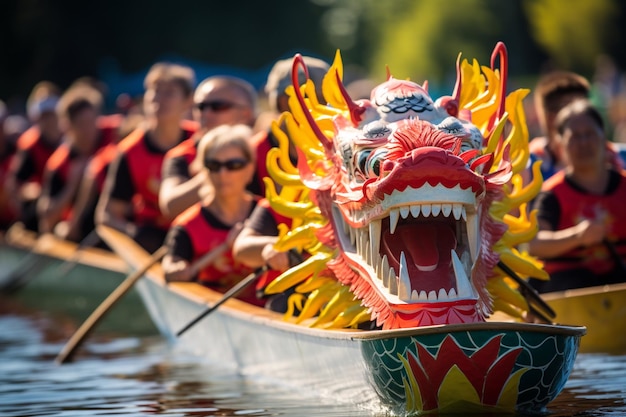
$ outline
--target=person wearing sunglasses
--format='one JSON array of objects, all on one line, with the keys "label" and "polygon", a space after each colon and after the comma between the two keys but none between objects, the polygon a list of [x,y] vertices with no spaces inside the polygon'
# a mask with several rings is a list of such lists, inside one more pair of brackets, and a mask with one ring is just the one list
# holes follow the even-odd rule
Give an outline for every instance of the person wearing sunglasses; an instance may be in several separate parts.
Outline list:
[{"label": "person wearing sunglasses", "polygon": [[145,121],[118,144],[118,154],[108,170],[104,188],[96,209],[96,224],[105,224],[121,231],[132,237],[149,252],[153,252],[163,244],[171,219],[161,213],[158,203],[158,197],[163,159],[167,151],[193,135],[197,127],[185,123],[184,119],[191,105],[195,75],[191,67],[168,63],[156,63],[149,71],[144,81],[145,89],[143,100]]},{"label": "person wearing sunglasses", "polygon": [[197,153],[198,142],[205,132],[217,126],[224,125],[244,124],[250,126],[255,122],[257,97],[254,87],[247,82],[239,78],[228,76],[214,76],[206,79],[197,86],[194,95],[193,117],[200,125],[198,133],[188,140],[175,147],[166,154],[163,165],[162,182],[159,193],[159,204],[162,212],[172,218],[200,200],[199,190],[205,186],[207,180],[205,171],[191,169],[192,163]]},{"label": "person wearing sunglasses", "polygon": [[[212,189],[212,193],[206,193],[202,200],[186,210],[175,219],[168,233],[166,241],[168,251],[162,262],[163,270],[167,281],[190,281],[194,280],[223,292],[227,290],[254,270],[234,260],[230,247],[242,228],[243,222],[248,218],[255,207],[259,198],[245,189],[254,174],[253,152],[248,141],[252,133],[249,126],[241,125],[223,125],[211,130],[203,136],[199,143],[197,155],[193,163],[206,174],[207,185]],[[192,267],[195,261],[224,243],[228,243],[229,248],[219,259],[195,274]],[[255,297],[255,289],[251,288],[238,297],[259,306],[263,303]]]}]

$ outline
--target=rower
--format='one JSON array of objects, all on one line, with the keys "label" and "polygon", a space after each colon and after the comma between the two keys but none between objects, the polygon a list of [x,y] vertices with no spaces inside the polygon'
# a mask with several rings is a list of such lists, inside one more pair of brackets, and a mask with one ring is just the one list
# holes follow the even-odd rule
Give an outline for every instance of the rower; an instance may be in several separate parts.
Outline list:
[{"label": "rower", "polygon": [[119,153],[108,171],[103,193],[100,198],[96,211],[96,222],[107,225],[123,232],[132,237],[148,251],[153,252],[162,245],[171,220],[160,211],[158,204],[158,195],[161,179],[162,162],[166,152],[193,135],[196,129],[196,124],[183,119],[190,109],[195,76],[192,69],[181,65],[166,63],[157,63],[149,71],[144,81],[145,91],[143,101],[144,105],[145,121],[118,144]]},{"label": "rower", "polygon": [[[249,217],[259,198],[245,189],[252,178],[254,171],[254,156],[248,140],[253,133],[247,125],[222,125],[207,132],[199,142],[197,155],[194,161],[206,179],[206,186],[211,188],[212,192],[203,194],[203,200],[186,210],[174,220],[166,239],[168,251],[162,263],[166,281],[189,281],[196,280],[223,293],[254,270],[234,260],[231,249],[233,242],[243,227],[243,222]],[[196,272],[193,265],[206,254],[219,249],[223,243],[227,243],[228,247],[220,258]],[[240,294],[239,298],[258,306],[264,304],[256,296],[252,285]]]}]

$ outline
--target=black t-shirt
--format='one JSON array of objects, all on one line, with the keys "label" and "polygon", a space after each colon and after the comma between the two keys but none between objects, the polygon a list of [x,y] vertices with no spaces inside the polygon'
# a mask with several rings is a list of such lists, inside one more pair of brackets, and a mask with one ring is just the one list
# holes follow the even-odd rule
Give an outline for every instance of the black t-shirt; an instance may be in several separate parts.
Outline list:
[{"label": "black t-shirt", "polygon": [[[18,181],[23,182],[30,180],[32,176],[36,173],[38,168],[36,165],[34,157],[32,153],[32,149],[19,149],[16,156],[19,162],[19,164],[16,170],[16,177]],[[52,153],[57,148],[57,144],[52,144],[42,136],[39,139],[40,144],[42,145]]]},{"label": "black t-shirt", "polygon": [[257,233],[261,235],[268,236],[278,236],[278,226],[274,217],[269,209],[261,205],[257,205],[257,207],[253,211],[249,219],[246,227],[250,228]]},{"label": "black t-shirt", "polygon": [[163,163],[162,178],[181,177],[189,180],[191,176],[189,169],[189,165],[187,159],[184,155],[180,155],[172,158],[166,158]]},{"label": "black t-shirt", "polygon": [[[540,192],[533,205],[533,208],[537,208],[537,218],[550,224],[551,230],[556,231],[560,220],[561,212],[560,204],[555,194],[550,191]],[[616,191],[619,186],[622,177],[619,173],[613,170],[609,170],[609,181],[603,195],[609,195]],[[568,185],[579,192],[587,194],[588,192],[577,184],[572,181],[570,177],[566,176],[565,181]]]}]

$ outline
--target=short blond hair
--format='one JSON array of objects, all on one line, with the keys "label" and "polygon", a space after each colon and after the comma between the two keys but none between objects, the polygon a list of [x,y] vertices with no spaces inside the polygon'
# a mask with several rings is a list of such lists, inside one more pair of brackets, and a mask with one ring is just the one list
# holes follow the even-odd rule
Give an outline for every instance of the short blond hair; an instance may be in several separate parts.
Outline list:
[{"label": "short blond hair", "polygon": [[248,126],[243,124],[235,125],[221,125],[210,130],[201,138],[198,147],[198,151],[194,162],[195,168],[204,167],[206,156],[220,149],[228,147],[236,147],[241,151],[245,159],[253,163],[255,155],[250,144],[250,138],[253,133],[252,129]]}]

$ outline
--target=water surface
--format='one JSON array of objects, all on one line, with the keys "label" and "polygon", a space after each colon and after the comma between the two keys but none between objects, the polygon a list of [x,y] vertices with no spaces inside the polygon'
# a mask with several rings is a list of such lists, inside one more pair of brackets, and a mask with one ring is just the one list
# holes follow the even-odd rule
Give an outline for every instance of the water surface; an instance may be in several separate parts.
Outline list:
[{"label": "water surface", "polygon": [[[74,362],[59,366],[52,362],[80,321],[69,317],[24,307],[16,300],[0,299],[0,416],[153,416],[386,416],[385,410],[335,403],[329,399],[321,399],[310,393],[295,391],[286,386],[271,385],[260,380],[242,378],[232,371],[190,356],[169,346],[153,331],[139,336],[128,331],[110,331],[116,324],[109,322],[106,329],[95,332],[80,350]],[[581,354],[563,393],[548,408],[550,416],[626,416],[626,355]]]}]

